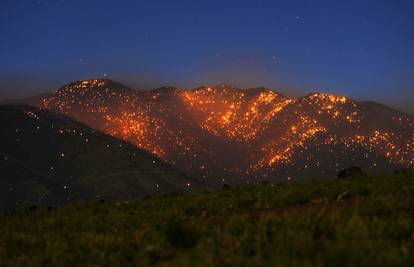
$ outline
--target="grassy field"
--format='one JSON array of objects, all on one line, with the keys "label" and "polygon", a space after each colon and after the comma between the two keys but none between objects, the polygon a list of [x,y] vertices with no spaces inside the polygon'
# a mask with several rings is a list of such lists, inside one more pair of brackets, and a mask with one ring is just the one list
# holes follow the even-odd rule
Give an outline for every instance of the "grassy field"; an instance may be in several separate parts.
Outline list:
[{"label": "grassy field", "polygon": [[94,203],[56,208],[43,208],[0,217],[0,266],[225,266],[414,266],[414,173],[407,171],[395,174],[376,177],[355,178],[332,181],[316,181],[297,183],[230,188],[191,195],[176,195],[150,198],[119,203]]}]

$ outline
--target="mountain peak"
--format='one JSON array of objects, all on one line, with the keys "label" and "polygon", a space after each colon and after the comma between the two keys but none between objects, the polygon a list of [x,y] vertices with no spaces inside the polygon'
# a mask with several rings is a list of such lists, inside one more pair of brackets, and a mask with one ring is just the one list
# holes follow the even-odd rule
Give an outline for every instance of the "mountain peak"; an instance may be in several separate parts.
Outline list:
[{"label": "mountain peak", "polygon": [[72,93],[78,91],[84,91],[93,89],[104,88],[124,89],[128,89],[128,87],[124,85],[109,79],[89,79],[85,80],[80,80],[73,82],[67,84],[58,90],[58,93]]},{"label": "mountain peak", "polygon": [[324,102],[328,101],[328,102],[345,104],[346,103],[352,101],[352,100],[344,96],[336,95],[327,93],[317,92],[313,92],[301,98],[303,99],[314,102]]},{"label": "mountain peak", "polygon": [[107,79],[90,79],[86,80],[80,80],[69,83],[63,87],[65,87],[68,86],[81,88],[96,87],[102,87],[108,84],[108,83],[112,83],[114,81]]},{"label": "mountain peak", "polygon": [[252,95],[269,94],[275,94],[273,95],[284,97],[282,94],[276,91],[269,88],[263,87],[258,87],[254,88],[250,88],[245,90],[246,92],[246,94]]}]

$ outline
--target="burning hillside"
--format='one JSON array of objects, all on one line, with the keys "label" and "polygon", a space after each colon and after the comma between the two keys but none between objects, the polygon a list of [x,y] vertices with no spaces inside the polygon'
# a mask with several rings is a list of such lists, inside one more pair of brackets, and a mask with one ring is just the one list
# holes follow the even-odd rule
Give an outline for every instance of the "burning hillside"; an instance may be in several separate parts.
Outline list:
[{"label": "burning hillside", "polygon": [[136,91],[110,80],[86,80],[68,84],[38,103],[40,107],[62,113],[104,132],[132,143],[173,164],[190,174],[214,178],[219,182],[257,179],[270,179],[274,180],[331,175],[344,168],[357,165],[369,170],[378,172],[400,167],[414,167],[414,134],[413,117],[374,103],[357,102],[345,97],[319,93],[314,93],[305,97],[295,98],[287,97],[266,88],[244,90],[225,85],[221,85],[213,88],[203,87],[189,90],[166,87],[148,91]]}]

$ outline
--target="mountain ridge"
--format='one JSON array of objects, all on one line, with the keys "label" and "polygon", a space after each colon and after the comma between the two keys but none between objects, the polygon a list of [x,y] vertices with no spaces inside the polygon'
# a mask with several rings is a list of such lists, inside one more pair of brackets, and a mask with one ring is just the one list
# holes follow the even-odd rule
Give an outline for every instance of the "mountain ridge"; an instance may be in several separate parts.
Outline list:
[{"label": "mountain ridge", "polygon": [[[143,91],[133,90],[112,80],[83,80],[65,85],[62,90],[38,103],[39,107],[64,114],[115,137],[126,140],[168,162],[189,174],[216,180],[220,183],[228,181],[236,183],[258,181],[262,179],[283,180],[293,177],[298,178],[321,176],[333,176],[338,171],[351,165],[358,165],[374,172],[388,171],[396,168],[413,166],[414,130],[413,125],[414,117],[390,108],[352,100],[347,97],[324,93],[311,93],[302,97],[288,97],[266,88],[241,89],[223,84],[213,87],[202,86],[190,90],[171,87],[164,87],[153,90]],[[329,162],[333,157],[337,160],[322,167],[323,162]],[[313,160],[316,153],[320,154],[317,159]],[[302,175],[296,171],[302,170]],[[345,151],[334,151],[340,149]]]},{"label": "mountain ridge", "polygon": [[[66,87],[69,87],[75,85],[82,85],[83,82],[102,82],[106,85],[111,85],[117,88],[130,90],[139,93],[146,93],[164,91],[194,91],[202,89],[206,90],[209,88],[213,89],[228,88],[246,92],[272,92],[277,94],[280,96],[292,99],[304,99],[316,94],[332,96],[344,97],[357,103],[363,103],[378,105],[391,109],[398,112],[405,113],[406,115],[414,117],[413,113],[405,112],[393,107],[379,102],[368,100],[357,100],[341,95],[334,94],[323,91],[312,91],[306,95],[298,96],[287,96],[274,89],[262,86],[257,87],[241,88],[236,87],[229,84],[223,83],[213,86],[206,86],[204,85],[192,88],[177,87],[168,85],[155,88],[142,90],[140,89],[135,89],[116,81],[112,79],[105,78],[103,79],[99,78],[97,79],[92,79],[78,80],[66,83],[53,93],[43,93],[36,95],[22,98],[8,99],[0,102],[1,105],[35,104],[38,104],[39,98],[46,98],[60,91]],[[98,88],[101,86],[95,86]],[[83,87],[87,88],[88,86]],[[35,102],[37,103],[30,103]]]}]

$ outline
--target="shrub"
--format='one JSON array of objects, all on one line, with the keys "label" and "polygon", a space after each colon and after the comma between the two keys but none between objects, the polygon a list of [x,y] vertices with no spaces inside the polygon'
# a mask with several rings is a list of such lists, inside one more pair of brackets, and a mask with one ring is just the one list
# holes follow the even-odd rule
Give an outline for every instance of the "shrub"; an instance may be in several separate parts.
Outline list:
[{"label": "shrub", "polygon": [[367,177],[367,175],[361,168],[357,167],[350,167],[352,168],[345,169],[339,172],[337,176],[338,179],[342,179],[357,178]]}]

